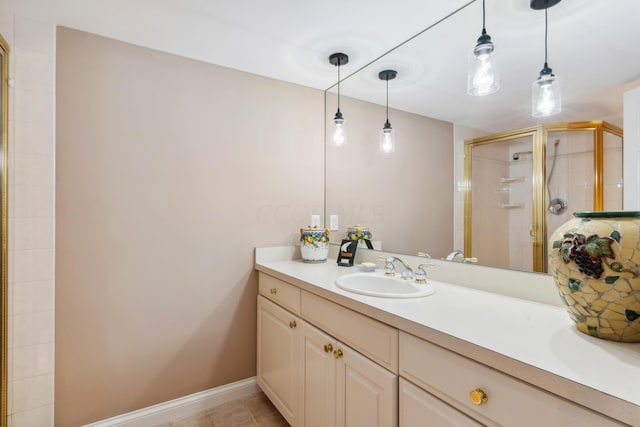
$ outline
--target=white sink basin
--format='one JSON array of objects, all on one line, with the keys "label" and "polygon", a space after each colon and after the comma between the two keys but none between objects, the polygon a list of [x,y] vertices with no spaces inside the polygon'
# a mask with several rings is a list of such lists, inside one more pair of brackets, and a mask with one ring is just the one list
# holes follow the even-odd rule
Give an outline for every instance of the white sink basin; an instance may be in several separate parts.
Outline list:
[{"label": "white sink basin", "polygon": [[431,284],[418,284],[411,280],[405,280],[398,277],[392,277],[386,276],[382,273],[353,273],[339,277],[336,281],[336,286],[344,290],[364,295],[370,296],[390,298],[417,298],[431,295],[435,290]]}]

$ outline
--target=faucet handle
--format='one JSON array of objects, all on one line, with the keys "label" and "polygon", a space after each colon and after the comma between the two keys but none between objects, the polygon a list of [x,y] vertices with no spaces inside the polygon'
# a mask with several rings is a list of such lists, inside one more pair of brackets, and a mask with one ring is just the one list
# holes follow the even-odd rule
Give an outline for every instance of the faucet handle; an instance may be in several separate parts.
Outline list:
[{"label": "faucet handle", "polygon": [[422,252],[418,252],[417,256],[419,257],[430,258],[431,258],[430,254]]},{"label": "faucet handle", "polygon": [[464,262],[467,263],[476,263],[478,262],[478,258],[474,257],[470,257],[468,258],[464,258]]},{"label": "faucet handle", "polygon": [[390,276],[394,276],[395,274],[395,270],[393,264],[393,260],[395,260],[391,257],[378,256],[379,259],[381,259],[385,261],[385,265],[384,269],[385,275]]},{"label": "faucet handle", "polygon": [[414,274],[416,284],[417,283],[422,284],[426,283],[427,279],[426,274],[425,267],[430,268],[435,266],[435,264],[431,263],[423,263],[418,266]]}]

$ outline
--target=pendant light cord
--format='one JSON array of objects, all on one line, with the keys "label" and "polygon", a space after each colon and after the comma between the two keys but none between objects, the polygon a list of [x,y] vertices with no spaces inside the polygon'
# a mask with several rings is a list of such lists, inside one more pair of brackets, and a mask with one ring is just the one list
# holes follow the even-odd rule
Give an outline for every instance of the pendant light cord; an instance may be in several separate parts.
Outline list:
[{"label": "pendant light cord", "polygon": [[341,59],[338,59],[338,65],[337,63],[338,73],[337,93],[338,98],[337,103],[337,107],[338,113],[340,110],[340,71]]},{"label": "pendant light cord", "polygon": [[389,80],[387,77],[386,82],[386,118],[388,123],[389,112],[388,114],[388,111],[389,107],[388,96],[388,88]]},{"label": "pendant light cord", "polygon": [[548,67],[547,55],[548,45],[547,46],[548,40],[548,21],[547,12],[548,8],[546,7],[547,3],[547,0],[545,0],[545,49],[545,53],[544,68]]},{"label": "pendant light cord", "polygon": [[485,35],[486,33],[485,13],[485,0],[483,0],[482,4],[483,20],[483,24],[482,35]]}]

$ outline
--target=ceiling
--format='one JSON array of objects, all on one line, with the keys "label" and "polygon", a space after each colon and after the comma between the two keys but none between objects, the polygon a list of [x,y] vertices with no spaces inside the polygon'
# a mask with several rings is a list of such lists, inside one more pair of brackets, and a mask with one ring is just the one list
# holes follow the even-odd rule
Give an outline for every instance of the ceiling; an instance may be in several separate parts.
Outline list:
[{"label": "ceiling", "polygon": [[341,84],[341,93],[380,104],[385,104],[385,84],[378,79],[378,72],[389,67],[398,71],[398,77],[389,83],[389,102],[392,107],[491,132],[498,132],[531,126],[542,123],[605,120],[622,127],[623,93],[640,85],[640,0],[597,1],[593,0],[564,0],[548,10],[548,63],[562,83],[563,110],[560,114],[545,118],[531,118],[531,88],[544,64],[544,10],[531,10],[528,0],[487,0],[487,32],[492,36],[501,73],[501,90],[489,96],[475,97],[466,94],[467,62],[482,27],[482,1],[475,2]]},{"label": "ceiling", "polygon": [[[331,53],[341,51],[350,55],[350,62],[342,68],[342,76],[347,76],[417,33],[437,22],[458,8],[462,10],[343,83],[344,94],[384,104],[384,92],[376,73],[385,67],[399,70],[398,78],[390,83],[390,103],[392,107],[478,128],[495,131],[535,124],[528,113],[531,82],[537,77],[544,61],[544,12],[530,10],[528,0],[486,0],[487,30],[496,44],[502,77],[502,88],[498,93],[485,97],[471,97],[466,94],[466,62],[482,27],[481,0],[404,0],[393,2],[378,0],[232,0],[2,0],[2,4],[20,14],[72,28],[218,65],[324,90],[336,82],[336,69],[327,60]],[[565,0],[549,10],[549,64],[563,81],[563,114],[550,120],[561,121],[605,119],[622,126],[622,92],[640,84],[640,25],[636,24],[640,13],[640,0]]]},{"label": "ceiling", "polygon": [[230,1],[210,0],[1,0],[17,13],[76,29],[206,62],[320,89],[328,88],[336,79],[336,68],[328,62],[328,55],[341,50],[350,56],[350,63],[343,68],[345,74],[353,71],[470,0],[403,0],[393,3],[382,0],[236,0]]}]

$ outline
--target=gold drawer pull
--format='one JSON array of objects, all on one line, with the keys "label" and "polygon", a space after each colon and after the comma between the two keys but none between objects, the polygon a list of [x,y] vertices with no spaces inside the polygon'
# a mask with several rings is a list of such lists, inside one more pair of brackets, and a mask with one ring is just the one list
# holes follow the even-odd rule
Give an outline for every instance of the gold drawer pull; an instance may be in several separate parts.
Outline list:
[{"label": "gold drawer pull", "polygon": [[271,294],[273,295],[277,294],[277,288],[271,288],[270,291]]},{"label": "gold drawer pull", "polygon": [[290,329],[291,327],[292,329],[297,327],[297,324],[295,320],[293,320],[289,322]]},{"label": "gold drawer pull", "polygon": [[488,401],[488,397],[487,395],[482,389],[478,388],[470,392],[470,398],[472,402],[476,405],[480,405]]},{"label": "gold drawer pull", "polygon": [[343,357],[343,353],[341,349],[337,349],[339,350],[334,351],[334,356],[337,360],[338,359]]},{"label": "gold drawer pull", "polygon": [[324,351],[327,353],[329,353],[333,351],[333,347],[331,343],[324,345]]}]

